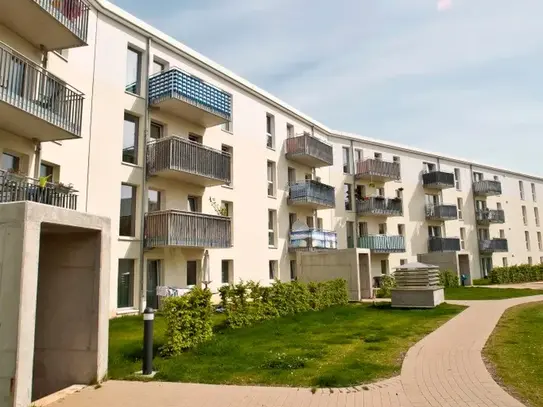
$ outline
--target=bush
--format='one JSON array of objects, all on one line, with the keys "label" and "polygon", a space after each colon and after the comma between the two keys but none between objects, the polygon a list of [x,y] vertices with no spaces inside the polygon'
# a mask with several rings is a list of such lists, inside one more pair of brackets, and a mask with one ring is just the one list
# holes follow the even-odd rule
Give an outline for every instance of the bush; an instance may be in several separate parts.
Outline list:
[{"label": "bush", "polygon": [[439,272],[439,285],[444,287],[445,288],[451,288],[458,287],[460,286],[459,282],[459,278],[457,274],[457,273],[454,272],[449,270],[443,270]]},{"label": "bush", "polygon": [[211,319],[213,311],[211,300],[212,295],[209,289],[194,288],[188,293],[180,297],[167,298],[164,303],[163,309],[163,313],[166,323],[166,329],[164,343],[161,349],[162,356],[173,356],[178,355],[185,349],[191,348],[199,344],[208,340],[212,337],[212,323]]},{"label": "bush", "polygon": [[390,275],[384,275],[381,279],[381,287],[377,290],[376,295],[377,298],[390,298],[391,296],[391,292],[392,288],[396,287],[396,281],[394,277]]},{"label": "bush", "polygon": [[276,281],[269,287],[264,287],[257,283],[250,281],[221,287],[219,291],[221,298],[221,306],[225,311],[228,325],[233,328],[244,327],[265,320],[312,310],[320,310],[335,305],[348,304],[348,297],[346,281],[342,279],[306,284],[296,281],[287,283]]},{"label": "bush", "polygon": [[491,284],[502,284],[519,283],[539,281],[543,281],[543,265],[533,265],[524,264],[520,265],[516,265],[508,267],[499,267],[493,268],[489,274],[488,278]]}]

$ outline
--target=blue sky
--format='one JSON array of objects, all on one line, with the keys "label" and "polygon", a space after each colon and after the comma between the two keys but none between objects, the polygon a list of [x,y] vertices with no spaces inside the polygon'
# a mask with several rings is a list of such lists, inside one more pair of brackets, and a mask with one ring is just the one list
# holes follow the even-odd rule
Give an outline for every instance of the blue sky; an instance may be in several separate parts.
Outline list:
[{"label": "blue sky", "polygon": [[543,23],[543,0],[338,0],[334,2],[317,0],[112,0],[119,6],[334,129],[399,143],[543,176]]}]

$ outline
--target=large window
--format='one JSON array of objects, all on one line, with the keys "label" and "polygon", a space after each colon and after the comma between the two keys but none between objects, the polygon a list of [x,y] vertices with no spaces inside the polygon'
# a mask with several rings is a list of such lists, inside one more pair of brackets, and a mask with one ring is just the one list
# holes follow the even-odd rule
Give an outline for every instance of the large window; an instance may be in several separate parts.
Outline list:
[{"label": "large window", "polygon": [[222,260],[221,265],[221,283],[226,284],[231,283],[233,280],[233,261],[231,260]]},{"label": "large window", "polygon": [[126,74],[125,91],[139,95],[140,95],[141,91],[141,77],[142,57],[142,53],[138,50],[132,47],[128,47],[127,52]]},{"label": "large window", "polygon": [[349,211],[353,209],[352,204],[352,185],[350,184],[344,184],[344,196],[345,206],[345,210],[349,210]]},{"label": "large window", "polygon": [[48,182],[53,182],[54,170],[54,166],[48,164],[42,163],[40,163],[40,177],[45,178],[46,178]]},{"label": "large window", "polygon": [[120,212],[119,231],[119,235],[122,236],[134,237],[135,235],[136,202],[136,188],[137,187],[125,184],[121,184]]},{"label": "large window", "polygon": [[342,149],[342,153],[343,173],[350,173],[350,149],[347,147],[343,147]]},{"label": "large window", "polygon": [[187,280],[186,282],[187,286],[195,286],[197,283],[197,272],[198,266],[197,261],[187,261]]},{"label": "large window", "polygon": [[13,154],[3,153],[2,156],[2,169],[9,171],[18,172],[20,169],[20,158],[17,156]]},{"label": "large window", "polygon": [[271,280],[278,279],[278,275],[277,271],[278,265],[278,261],[276,260],[269,260],[269,279]]},{"label": "large window", "polygon": [[525,199],[524,188],[524,186],[523,181],[519,181],[519,189],[520,199],[523,200]]},{"label": "large window", "polygon": [[161,210],[162,200],[162,192],[157,190],[149,189],[148,192],[148,212],[152,212],[159,211]]},{"label": "large window", "polygon": [[266,114],[266,134],[267,132],[266,146],[269,148],[274,148],[275,146],[275,121],[274,116],[270,114]]},{"label": "large window", "polygon": [[125,113],[124,118],[123,138],[123,142],[122,161],[126,163],[137,164],[138,158],[138,146],[139,124],[139,118],[135,116]]},{"label": "large window", "polygon": [[162,139],[161,138],[165,136],[164,135],[164,127],[162,124],[155,122],[151,122],[150,129],[150,138],[154,140]]},{"label": "large window", "polygon": [[117,308],[132,308],[134,305],[134,273],[135,259],[119,259],[118,264],[117,304]]}]

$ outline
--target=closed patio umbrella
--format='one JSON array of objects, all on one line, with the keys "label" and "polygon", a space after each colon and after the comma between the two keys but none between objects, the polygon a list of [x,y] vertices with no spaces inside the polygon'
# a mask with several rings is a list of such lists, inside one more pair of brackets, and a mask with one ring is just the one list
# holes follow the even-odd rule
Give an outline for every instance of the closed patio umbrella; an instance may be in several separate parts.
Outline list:
[{"label": "closed patio umbrella", "polygon": [[211,282],[210,271],[209,258],[209,254],[207,249],[204,254],[203,263],[203,279],[202,281],[205,286],[206,289]]}]

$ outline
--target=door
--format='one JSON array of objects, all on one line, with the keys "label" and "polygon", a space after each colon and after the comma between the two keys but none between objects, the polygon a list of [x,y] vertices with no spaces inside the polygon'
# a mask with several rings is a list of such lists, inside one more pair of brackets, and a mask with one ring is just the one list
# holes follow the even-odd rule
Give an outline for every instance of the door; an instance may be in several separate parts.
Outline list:
[{"label": "door", "polygon": [[195,286],[197,283],[197,261],[187,261],[187,286]]},{"label": "door", "polygon": [[154,309],[158,309],[158,303],[157,288],[160,284],[161,260],[148,260],[147,265],[147,290],[146,301],[147,307],[150,307]]}]

